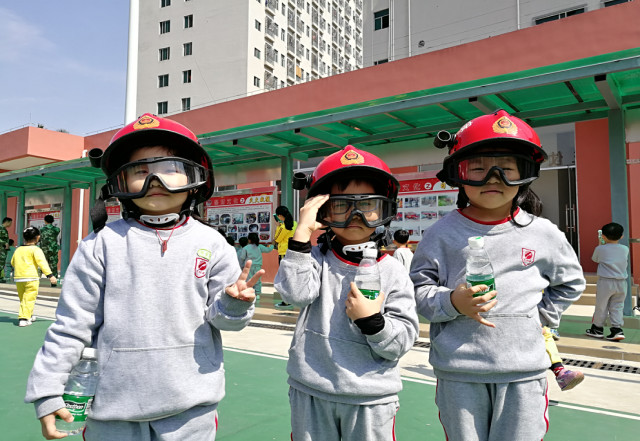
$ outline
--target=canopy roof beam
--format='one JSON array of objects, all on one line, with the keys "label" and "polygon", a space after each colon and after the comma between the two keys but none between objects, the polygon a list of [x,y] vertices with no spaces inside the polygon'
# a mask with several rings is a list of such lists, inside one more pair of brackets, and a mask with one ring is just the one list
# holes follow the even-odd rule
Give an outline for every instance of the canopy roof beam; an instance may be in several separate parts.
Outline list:
[{"label": "canopy roof beam", "polygon": [[303,128],[295,129],[294,132],[295,134],[303,136],[307,138],[339,149],[344,147],[348,144],[347,140],[341,137],[319,129],[315,127],[305,127]]}]

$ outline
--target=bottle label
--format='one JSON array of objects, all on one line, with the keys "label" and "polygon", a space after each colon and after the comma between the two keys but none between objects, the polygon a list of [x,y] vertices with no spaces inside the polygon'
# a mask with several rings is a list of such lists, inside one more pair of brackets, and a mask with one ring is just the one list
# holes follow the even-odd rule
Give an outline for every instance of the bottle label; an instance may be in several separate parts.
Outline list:
[{"label": "bottle label", "polygon": [[[89,411],[94,397],[92,396],[80,396],[67,394],[63,394],[62,397],[65,403],[67,410],[71,413],[74,418],[74,422],[82,422],[86,420]],[[61,419],[58,415],[55,419]]]},{"label": "bottle label", "polygon": [[363,296],[371,300],[375,300],[378,296],[380,291],[378,290],[360,289],[361,292]]},{"label": "bottle label", "polygon": [[[472,280],[471,278],[467,278],[467,287],[470,287],[478,285],[485,285],[489,288],[485,290],[472,295],[474,297],[481,296],[491,291],[495,290],[495,280],[494,278],[478,280]],[[493,295],[492,299],[496,297]]]}]

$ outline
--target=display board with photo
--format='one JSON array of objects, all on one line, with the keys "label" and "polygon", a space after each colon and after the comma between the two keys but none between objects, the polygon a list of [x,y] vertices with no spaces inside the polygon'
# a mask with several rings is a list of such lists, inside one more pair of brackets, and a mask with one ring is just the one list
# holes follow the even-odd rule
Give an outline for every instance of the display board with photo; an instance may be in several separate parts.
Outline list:
[{"label": "display board with photo", "polygon": [[407,230],[410,235],[409,242],[418,242],[422,237],[423,232],[430,226],[456,208],[458,190],[440,181],[434,176],[404,180],[400,179],[400,186],[398,200],[398,212],[396,218],[391,222],[390,229],[394,231],[401,229]]},{"label": "display board with photo", "polygon": [[246,193],[214,197],[205,202],[205,218],[210,225],[232,238],[237,242],[239,238],[244,237],[253,232],[257,233],[262,243],[271,243],[274,230],[272,223],[275,200],[275,187],[269,187],[263,191],[257,192],[250,190]]},{"label": "display board with photo", "polygon": [[41,229],[46,224],[44,220],[45,216],[49,215],[53,216],[54,220],[53,224],[57,227],[62,228],[61,215],[61,211],[57,210],[43,209],[36,209],[32,210],[26,210],[25,212],[27,219],[27,227],[35,227]]}]

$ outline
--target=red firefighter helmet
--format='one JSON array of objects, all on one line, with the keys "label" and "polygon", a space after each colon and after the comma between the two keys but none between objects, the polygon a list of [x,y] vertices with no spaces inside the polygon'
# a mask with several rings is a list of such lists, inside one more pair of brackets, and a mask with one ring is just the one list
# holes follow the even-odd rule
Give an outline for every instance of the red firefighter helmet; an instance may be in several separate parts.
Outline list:
[{"label": "red firefighter helmet", "polygon": [[449,147],[449,155],[444,159],[443,168],[437,175],[440,180],[451,185],[463,183],[459,178],[457,168],[458,162],[481,151],[495,150],[501,152],[507,152],[525,159],[533,165],[527,172],[528,176],[522,176],[530,181],[537,177],[541,163],[547,159],[547,155],[542,148],[540,140],[537,134],[529,124],[522,120],[509,114],[501,109],[491,114],[481,116],[471,120],[461,127],[452,139],[448,133],[439,133],[435,145],[440,148]]},{"label": "red firefighter helmet", "polygon": [[194,190],[193,196],[197,204],[210,199],[214,189],[214,179],[212,163],[209,156],[200,144],[195,134],[185,126],[169,119],[146,113],[133,122],[116,132],[106,150],[102,153],[100,165],[105,174],[110,177],[122,166],[126,163],[134,150],[140,147],[161,145],[176,151],[176,156],[190,160],[203,167],[208,173],[206,183]]},{"label": "red firefighter helmet", "polygon": [[320,162],[313,172],[308,183],[309,187],[309,191],[307,197],[312,197],[319,194],[325,194],[329,193],[331,185],[335,180],[346,176],[356,178],[361,177],[371,179],[382,184],[386,190],[386,197],[393,200],[397,198],[399,188],[399,184],[397,180],[391,173],[387,164],[374,154],[360,150],[348,144],[343,150],[333,153]]}]

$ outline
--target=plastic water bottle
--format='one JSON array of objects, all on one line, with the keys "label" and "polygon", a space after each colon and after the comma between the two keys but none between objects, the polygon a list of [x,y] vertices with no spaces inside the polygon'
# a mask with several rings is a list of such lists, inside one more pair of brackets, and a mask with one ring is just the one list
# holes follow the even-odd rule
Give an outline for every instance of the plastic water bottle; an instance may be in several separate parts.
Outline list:
[{"label": "plastic water bottle", "polygon": [[378,253],[376,249],[367,248],[363,250],[363,257],[358,267],[355,278],[355,282],[357,287],[364,296],[372,300],[376,299],[380,292],[381,288],[380,273],[378,263],[376,259]]},{"label": "plastic water bottle", "polygon": [[68,379],[63,397],[67,409],[72,414],[74,418],[73,422],[69,423],[56,416],[56,429],[60,432],[75,435],[81,433],[84,428],[87,416],[92,404],[95,394],[98,378],[97,350],[93,348],[84,348],[81,359],[78,363],[72,370]]},{"label": "plastic water bottle", "polygon": [[468,287],[482,284],[488,286],[488,289],[477,293],[472,296],[476,297],[481,296],[490,291],[495,290],[495,281],[494,272],[488,255],[484,247],[484,238],[481,236],[468,238],[469,254],[466,265],[466,279]]}]

